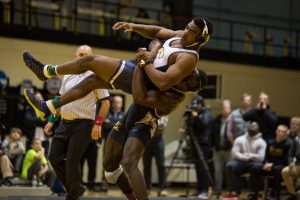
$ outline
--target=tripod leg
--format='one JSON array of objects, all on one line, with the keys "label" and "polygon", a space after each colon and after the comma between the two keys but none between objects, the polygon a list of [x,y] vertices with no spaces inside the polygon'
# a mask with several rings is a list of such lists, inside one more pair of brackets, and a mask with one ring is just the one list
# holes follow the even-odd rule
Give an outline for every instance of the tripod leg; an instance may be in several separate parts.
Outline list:
[{"label": "tripod leg", "polygon": [[186,197],[190,196],[189,195],[189,190],[190,176],[190,164],[188,163],[186,163],[187,167],[186,168],[187,172],[187,176],[186,189]]},{"label": "tripod leg", "polygon": [[199,143],[198,142],[196,137],[192,131],[191,131],[190,135],[191,135],[192,140],[196,148],[197,154],[199,159],[202,163],[204,167],[204,168],[206,171],[210,184],[210,185],[213,189],[214,185],[214,183],[213,179],[209,170],[209,168],[203,154],[203,152]]}]

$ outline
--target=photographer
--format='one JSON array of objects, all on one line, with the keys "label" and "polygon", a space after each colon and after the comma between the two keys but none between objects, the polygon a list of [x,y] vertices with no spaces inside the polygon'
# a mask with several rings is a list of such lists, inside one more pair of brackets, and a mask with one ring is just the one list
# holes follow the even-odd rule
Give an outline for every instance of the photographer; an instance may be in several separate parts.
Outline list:
[{"label": "photographer", "polygon": [[209,182],[208,173],[211,173],[204,168],[203,162],[199,158],[199,153],[196,148],[196,144],[200,146],[205,160],[206,162],[212,158],[212,153],[209,142],[210,134],[211,134],[212,116],[211,110],[205,107],[204,100],[202,96],[198,95],[193,98],[192,103],[188,108],[185,113],[186,121],[188,129],[188,134],[193,134],[197,139],[191,142],[192,154],[192,159],[194,160],[195,164],[197,179],[197,193],[198,197],[204,199],[208,198],[208,188]]}]

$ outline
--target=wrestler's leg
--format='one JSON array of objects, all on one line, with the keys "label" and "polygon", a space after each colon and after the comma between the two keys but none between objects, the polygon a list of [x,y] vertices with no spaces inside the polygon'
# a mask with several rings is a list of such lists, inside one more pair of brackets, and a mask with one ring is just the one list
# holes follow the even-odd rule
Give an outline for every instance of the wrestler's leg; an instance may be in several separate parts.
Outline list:
[{"label": "wrestler's leg", "polygon": [[23,59],[26,65],[31,71],[35,73],[38,78],[43,81],[52,76],[60,75],[73,74],[79,74],[84,72],[88,70],[92,71],[105,81],[109,81],[109,80],[115,72],[118,67],[120,63],[120,59],[112,58],[104,56],[98,55],[87,56],[82,58],[78,60],[74,60],[60,65],[45,65],[32,56],[30,53],[25,51],[23,54]]},{"label": "wrestler's leg", "polygon": [[105,81],[109,81],[110,79],[117,69],[119,65],[121,60],[100,55],[94,55],[90,56],[87,56],[77,60],[72,61],[59,65],[56,66],[56,71],[57,75],[76,74],[80,74],[88,70],[92,71],[98,76]]},{"label": "wrestler's leg", "polygon": [[29,91],[30,90],[25,90],[24,94],[26,98],[29,103],[33,108],[37,114],[40,119],[45,120],[45,116],[49,115],[51,113],[55,114],[56,113],[56,109],[66,104],[81,98],[85,96],[91,92],[92,90],[100,88],[109,88],[109,85],[104,81],[94,74],[92,74],[86,78],[81,82],[77,85],[72,88],[62,95],[61,97],[57,96],[54,99],[46,101],[46,102],[35,97],[36,96]]},{"label": "wrestler's leg", "polygon": [[94,74],[92,74],[89,76],[62,95],[60,97],[57,104],[54,103],[54,107],[57,108],[62,106],[66,104],[76,100],[82,98],[87,95],[92,91],[96,89],[110,89],[110,85],[105,81]]},{"label": "wrestler's leg", "polygon": [[141,172],[138,167],[138,163],[143,154],[145,149],[145,145],[138,138],[134,137],[129,137],[126,142],[124,148],[123,158],[123,162],[124,168],[127,174],[134,192],[138,200],[146,200],[148,199],[147,190],[143,174]]},{"label": "wrestler's leg", "polygon": [[112,129],[107,139],[105,144],[104,155],[102,163],[103,167],[105,171],[105,175],[108,182],[109,183],[113,184],[117,184],[118,186],[127,198],[127,199],[131,200],[135,200],[135,196],[134,195],[127,176],[125,172],[122,168],[120,164],[123,156],[124,140],[126,140],[125,130],[121,128],[117,130]]}]

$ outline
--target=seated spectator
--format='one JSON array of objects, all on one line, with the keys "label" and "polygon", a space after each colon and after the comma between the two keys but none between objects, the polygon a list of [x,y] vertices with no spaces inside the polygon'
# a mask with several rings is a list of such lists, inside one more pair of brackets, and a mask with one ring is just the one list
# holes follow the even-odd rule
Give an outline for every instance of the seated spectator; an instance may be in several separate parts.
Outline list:
[{"label": "seated spectator", "polygon": [[56,176],[53,170],[49,169],[48,163],[45,156],[45,150],[42,146],[42,142],[38,139],[34,139],[31,146],[33,148],[27,151],[23,162],[22,173],[22,178],[29,180],[31,180],[34,185],[34,181],[37,181],[38,186],[39,185],[43,184],[42,183],[47,185],[51,188],[53,187]]},{"label": "seated spectator", "polygon": [[[262,174],[267,176],[271,175],[274,176],[273,187],[272,195],[274,199],[279,200],[280,200],[281,183],[282,179],[281,172],[284,167],[288,165],[288,159],[290,148],[290,143],[287,139],[287,135],[288,129],[285,125],[280,125],[277,127],[276,134],[276,138],[267,142],[267,146],[265,158],[263,167],[263,171]],[[253,192],[255,193],[251,193],[250,192],[248,200],[256,200],[258,191]]]},{"label": "seated spectator", "polygon": [[11,129],[10,134],[8,138],[4,140],[3,145],[4,147],[8,149],[8,156],[10,160],[13,165],[14,173],[15,175],[19,175],[21,170],[22,160],[23,162],[23,156],[25,152],[25,148],[23,144],[20,140],[22,132],[21,129],[15,127]]},{"label": "seated spectator", "polygon": [[7,155],[7,150],[4,146],[0,137],[0,172],[2,176],[2,180],[0,181],[0,185],[3,184],[7,185],[11,185],[10,179],[13,177],[12,166],[12,165]]},{"label": "seated spectator", "polygon": [[295,186],[295,182],[292,180],[296,178],[296,179],[300,177],[300,131],[299,133],[300,125],[300,118],[298,117],[293,117],[291,120],[291,128],[289,132],[294,131],[298,134],[293,138],[290,140],[292,147],[291,145],[290,157],[290,161],[289,165],[282,169],[282,177],[287,188],[288,194],[289,192],[289,198],[288,196],[287,200],[297,200],[300,196],[296,195]]},{"label": "seated spectator", "polygon": [[262,138],[262,134],[259,130],[259,126],[257,122],[251,122],[248,127],[248,132],[241,136],[237,137],[233,144],[231,152],[231,159],[226,165],[226,178],[229,192],[222,197],[228,199],[238,199],[241,190],[239,181],[241,175],[248,173],[250,174],[250,191],[253,192],[259,190],[255,187],[260,187],[256,182],[260,178],[256,176],[262,171],[264,157],[265,157],[266,146],[266,142]]}]

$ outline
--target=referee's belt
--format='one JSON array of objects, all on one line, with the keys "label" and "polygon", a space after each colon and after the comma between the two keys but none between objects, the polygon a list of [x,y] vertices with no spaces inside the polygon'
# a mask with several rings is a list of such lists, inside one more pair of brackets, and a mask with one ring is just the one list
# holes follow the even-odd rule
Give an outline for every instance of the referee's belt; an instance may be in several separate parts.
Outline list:
[{"label": "referee's belt", "polygon": [[74,123],[82,121],[94,121],[91,119],[85,119],[81,118],[83,119],[78,118],[76,119],[71,120],[63,119],[62,119],[64,122],[68,124],[69,123]]}]

